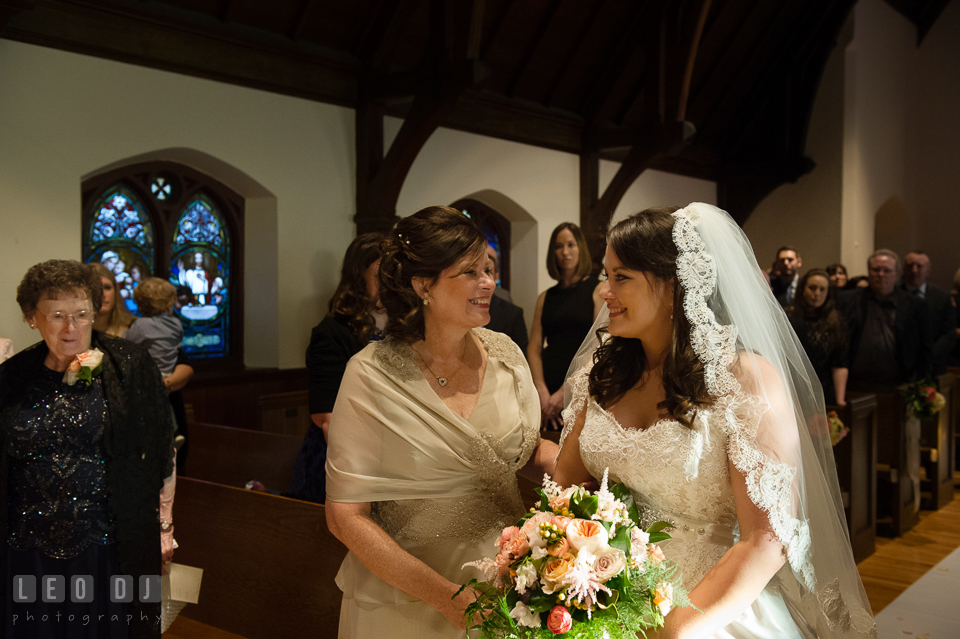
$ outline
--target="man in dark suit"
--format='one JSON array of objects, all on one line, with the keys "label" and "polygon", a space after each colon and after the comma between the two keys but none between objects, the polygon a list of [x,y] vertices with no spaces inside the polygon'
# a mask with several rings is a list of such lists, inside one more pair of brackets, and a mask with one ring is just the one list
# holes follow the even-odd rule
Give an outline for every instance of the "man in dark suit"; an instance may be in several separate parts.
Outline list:
[{"label": "man in dark suit", "polygon": [[[528,340],[526,325],[523,318],[523,310],[495,293],[491,298],[490,309],[491,319],[486,328],[490,330],[506,334],[519,346],[525,357],[527,352]],[[488,244],[487,249],[487,254],[491,261],[493,266],[495,281],[499,281],[499,268],[496,250]]]},{"label": "man in dark suit", "polygon": [[931,271],[930,259],[923,251],[915,250],[906,255],[901,288],[912,295],[925,301],[928,309],[930,336],[932,347],[932,371],[936,376],[945,373],[948,357],[956,341],[957,313],[953,299],[945,292],[929,284],[927,280]]},{"label": "man in dark suit", "polygon": [[848,390],[868,392],[892,392],[897,385],[929,375],[931,346],[926,305],[919,299],[897,287],[900,265],[898,255],[886,249],[879,249],[868,258],[868,287],[841,292],[837,298],[837,308],[846,319],[849,339],[848,360],[849,375]]},{"label": "man in dark suit", "polygon": [[792,305],[797,292],[797,288],[799,280],[799,271],[802,266],[802,259],[794,247],[785,245],[778,249],[774,263],[770,273],[770,281],[772,290],[781,307],[786,308]]}]

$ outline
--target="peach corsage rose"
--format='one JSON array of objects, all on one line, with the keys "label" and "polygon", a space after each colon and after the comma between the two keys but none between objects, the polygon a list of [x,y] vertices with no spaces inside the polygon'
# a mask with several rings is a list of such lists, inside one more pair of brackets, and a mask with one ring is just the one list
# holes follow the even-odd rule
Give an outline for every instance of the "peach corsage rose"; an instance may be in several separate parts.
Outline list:
[{"label": "peach corsage rose", "polygon": [[63,382],[71,386],[78,382],[84,385],[89,386],[93,378],[99,375],[102,371],[102,364],[103,354],[99,349],[93,348],[77,355],[67,368],[63,378]]},{"label": "peach corsage rose", "polygon": [[599,523],[594,521],[583,519],[573,519],[566,528],[566,535],[572,547],[579,552],[585,550],[591,553],[596,554],[598,550],[607,546],[609,540],[607,530]]}]

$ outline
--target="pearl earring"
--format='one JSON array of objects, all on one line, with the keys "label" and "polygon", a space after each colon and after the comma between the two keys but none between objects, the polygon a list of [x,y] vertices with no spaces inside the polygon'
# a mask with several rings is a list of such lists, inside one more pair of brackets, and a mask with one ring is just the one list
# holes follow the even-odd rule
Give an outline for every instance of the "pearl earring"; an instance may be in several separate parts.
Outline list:
[{"label": "pearl earring", "polygon": [[425,297],[423,298],[423,302],[425,306],[429,304],[428,299],[429,298]]}]

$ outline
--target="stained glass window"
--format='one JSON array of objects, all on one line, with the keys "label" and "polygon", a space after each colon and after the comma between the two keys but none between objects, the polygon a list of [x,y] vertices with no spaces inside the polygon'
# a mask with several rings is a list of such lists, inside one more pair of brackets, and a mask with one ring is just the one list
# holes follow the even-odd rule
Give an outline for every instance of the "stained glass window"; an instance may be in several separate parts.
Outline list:
[{"label": "stained glass window", "polygon": [[230,306],[229,301],[231,280],[230,257],[230,240],[224,219],[216,203],[203,194],[198,194],[187,203],[173,230],[173,242],[171,247],[170,282],[177,286],[181,302],[176,310],[184,325],[183,349],[192,357],[221,357],[229,353]]},{"label": "stained glass window", "polygon": [[83,246],[85,263],[100,262],[115,274],[120,297],[131,311],[138,312],[133,298],[133,289],[144,279],[151,276],[154,262],[154,235],[151,221],[138,197],[124,185],[114,185],[106,190],[94,203],[90,212],[87,239]]}]

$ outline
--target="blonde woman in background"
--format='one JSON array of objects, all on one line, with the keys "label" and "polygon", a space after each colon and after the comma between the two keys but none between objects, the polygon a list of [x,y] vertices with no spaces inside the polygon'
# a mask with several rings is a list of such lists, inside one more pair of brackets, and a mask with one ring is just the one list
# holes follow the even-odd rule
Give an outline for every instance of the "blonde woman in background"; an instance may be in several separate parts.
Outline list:
[{"label": "blonde woman in background", "polygon": [[118,297],[117,293],[118,288],[113,271],[99,263],[91,264],[101,279],[103,286],[103,301],[93,325],[93,329],[115,337],[121,337],[129,329],[135,318],[127,309],[124,302],[116,303]]}]

